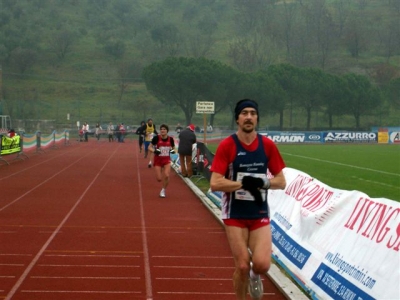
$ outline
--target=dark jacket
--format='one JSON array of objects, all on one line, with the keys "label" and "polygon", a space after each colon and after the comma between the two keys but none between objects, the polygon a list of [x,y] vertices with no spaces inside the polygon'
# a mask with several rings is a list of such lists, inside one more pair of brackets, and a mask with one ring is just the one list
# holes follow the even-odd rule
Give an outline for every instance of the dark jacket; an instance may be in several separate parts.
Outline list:
[{"label": "dark jacket", "polygon": [[188,128],[185,128],[179,135],[179,142],[178,153],[184,155],[192,155],[192,147],[195,142],[196,144],[196,136],[194,132]]},{"label": "dark jacket", "polygon": [[[142,121],[141,124],[141,126],[137,128],[136,133],[137,134],[143,136],[144,136],[145,132],[145,127],[146,129],[145,124],[146,125],[144,121]],[[144,125],[142,125],[143,123]]]}]

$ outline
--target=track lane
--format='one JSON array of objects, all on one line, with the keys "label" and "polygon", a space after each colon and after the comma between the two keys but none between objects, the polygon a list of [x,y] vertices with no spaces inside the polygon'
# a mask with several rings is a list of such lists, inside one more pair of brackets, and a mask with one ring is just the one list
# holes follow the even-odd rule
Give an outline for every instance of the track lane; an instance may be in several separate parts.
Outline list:
[{"label": "track lane", "polygon": [[[99,175],[99,173],[95,173],[95,175],[89,186],[88,186],[84,192],[77,200],[72,207],[58,225],[48,238],[43,244],[43,245],[36,254],[23,271],[21,275],[8,293],[5,298],[7,300],[12,299],[17,290],[22,286],[28,275],[35,266],[47,248],[56,236],[58,234],[59,234],[61,229],[75,209],[79,204],[90,187],[95,181]],[[77,163],[82,157],[69,165],[42,183],[37,185],[30,191],[34,190],[36,193],[39,187],[45,187],[49,180],[53,179],[57,175],[62,174],[66,170]],[[54,195],[56,194],[48,193],[45,196],[43,192],[41,195],[42,200],[44,198],[48,200],[51,200],[58,196]],[[59,190],[52,189],[53,193],[55,191],[59,194]],[[14,205],[13,208],[18,206],[22,203],[18,203],[18,205]],[[105,163],[100,171],[107,165]],[[43,204],[43,200],[39,203]],[[41,219],[48,221],[48,217],[47,219]],[[26,196],[26,192],[23,196]],[[44,210],[38,210],[43,212]],[[58,197],[59,199],[63,197]]]},{"label": "track lane", "polygon": [[[0,286],[0,295],[7,295],[24,269],[26,274],[10,299],[151,299],[234,299],[231,277],[233,270],[233,263],[222,228],[177,174],[171,172],[171,181],[165,200],[158,197],[160,184],[155,181],[154,169],[147,169],[147,161],[137,151],[137,144],[89,143],[77,146],[90,156],[59,174],[53,179],[37,188],[37,194],[31,191],[29,201],[22,199],[0,212],[0,222],[1,238],[7,236],[8,246],[1,246],[1,253],[7,253],[6,257],[0,255],[0,276],[8,276]],[[62,160],[77,160],[82,153],[70,151],[71,159],[66,156]],[[271,299],[285,299],[275,288]],[[24,211],[23,217],[14,217]],[[65,163],[55,168],[59,170]],[[11,264],[3,268],[3,263]],[[116,155],[110,155],[116,149]]]}]

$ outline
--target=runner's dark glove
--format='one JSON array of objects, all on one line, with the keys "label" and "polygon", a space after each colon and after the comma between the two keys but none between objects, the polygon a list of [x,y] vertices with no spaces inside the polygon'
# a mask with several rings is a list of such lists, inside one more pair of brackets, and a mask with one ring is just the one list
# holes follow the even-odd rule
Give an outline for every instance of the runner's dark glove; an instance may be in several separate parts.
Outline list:
[{"label": "runner's dark glove", "polygon": [[175,154],[175,150],[173,149],[171,149],[170,152],[170,154]]},{"label": "runner's dark glove", "polygon": [[161,150],[157,148],[157,149],[154,150],[154,154],[156,155],[160,155],[161,154]]},{"label": "runner's dark glove", "polygon": [[264,180],[260,178],[249,176],[244,176],[242,179],[242,188],[245,190],[249,191],[250,193],[254,198],[256,203],[261,206],[263,201],[262,196],[260,190],[264,185]]}]

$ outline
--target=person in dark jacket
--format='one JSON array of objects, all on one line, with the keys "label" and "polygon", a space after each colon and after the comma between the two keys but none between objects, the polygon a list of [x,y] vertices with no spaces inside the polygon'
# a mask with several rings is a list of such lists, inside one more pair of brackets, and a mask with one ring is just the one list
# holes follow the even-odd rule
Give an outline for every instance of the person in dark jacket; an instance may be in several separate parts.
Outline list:
[{"label": "person in dark jacket", "polygon": [[193,175],[192,158],[192,148],[196,141],[196,136],[194,132],[195,128],[193,124],[191,124],[179,134],[179,144],[178,151],[181,168],[181,173],[183,177],[189,177],[189,178]]},{"label": "person in dark jacket", "polygon": [[145,128],[146,122],[144,121],[142,121],[140,127],[136,130],[136,134],[140,135],[139,136],[139,145],[140,153],[142,152],[143,148],[145,133]]}]

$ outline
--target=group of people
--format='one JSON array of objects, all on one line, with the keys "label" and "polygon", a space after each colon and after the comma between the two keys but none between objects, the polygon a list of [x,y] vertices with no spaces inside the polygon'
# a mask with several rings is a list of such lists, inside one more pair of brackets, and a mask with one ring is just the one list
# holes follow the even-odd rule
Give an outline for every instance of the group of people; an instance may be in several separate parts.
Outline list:
[{"label": "group of people", "polygon": [[80,141],[88,142],[89,126],[87,122],[83,122],[85,123],[83,124],[81,130],[79,131]]},{"label": "group of people", "polygon": [[[235,118],[237,125],[237,132],[222,140],[217,149],[211,167],[210,187],[212,191],[220,191],[224,193],[221,202],[221,215],[224,225],[227,239],[234,259],[235,267],[233,275],[233,283],[235,295],[238,300],[245,300],[248,292],[252,299],[262,299],[264,293],[263,289],[262,276],[270,269],[272,250],[272,239],[269,209],[267,198],[269,189],[285,189],[286,181],[283,171],[285,164],[278,149],[272,140],[256,132],[259,121],[258,102],[248,99],[244,99],[237,102],[235,109]],[[158,134],[151,118],[140,127],[142,138],[139,142],[140,152],[144,141],[146,158],[150,155],[149,167],[153,166],[151,155],[154,155],[154,165],[157,181],[162,183],[162,188],[159,196],[165,198],[171,167],[170,153],[175,153],[175,146],[174,139],[168,135],[169,127],[163,123]],[[182,177],[191,176],[192,146],[196,142],[195,127],[191,124],[184,129],[179,127],[179,146],[178,151],[181,165]],[[273,175],[270,179],[267,175],[267,170]]]},{"label": "group of people", "polygon": [[[168,135],[169,131],[168,125],[164,124],[160,125],[158,134],[156,127],[151,118],[146,121],[148,122],[142,121],[140,126],[135,133],[139,135],[139,148],[140,154],[144,149],[144,158],[149,158],[148,168],[152,168],[154,166],[157,181],[162,183],[162,187],[159,196],[163,198],[166,197],[166,189],[169,183],[169,179],[171,170],[171,163],[170,154],[175,154],[176,152],[175,141],[173,137]],[[179,129],[179,144],[178,151],[180,159],[181,168],[183,177],[190,177],[193,175],[192,160],[192,148],[196,141],[196,136],[194,133],[194,127],[191,123],[185,130],[178,123]]]},{"label": "group of people", "polygon": [[[124,142],[124,140],[126,133],[126,128],[124,124],[125,123],[119,123],[119,124],[115,126],[114,126],[111,121],[107,126],[107,130],[106,128],[108,140],[109,142],[113,142],[114,141],[114,137],[115,135],[115,139],[119,142]],[[79,130],[80,141],[88,142],[89,128],[89,124],[85,121],[80,131]],[[95,126],[95,130],[94,134],[97,140],[98,141],[99,141],[102,133],[103,133],[103,128],[98,122]]]},{"label": "group of people", "polygon": [[[259,121],[258,102],[248,99],[244,99],[237,102],[234,110],[237,127],[237,132],[222,140],[217,149],[211,167],[210,187],[212,191],[220,191],[224,193],[221,202],[221,215],[224,225],[227,239],[234,259],[235,269],[233,275],[233,283],[235,295],[238,300],[245,300],[248,292],[252,299],[262,299],[264,293],[263,288],[262,277],[269,269],[271,264],[272,242],[269,208],[267,198],[269,189],[285,189],[286,181],[283,171],[285,164],[278,149],[272,140],[256,132]],[[144,152],[144,158],[149,159],[148,168],[154,167],[157,181],[161,184],[161,190],[158,197],[165,198],[171,171],[171,160],[170,155],[176,153],[175,141],[173,137],[169,135],[169,127],[165,124],[160,125],[158,132],[153,121],[150,117],[147,122],[143,121],[136,132],[139,136],[139,146],[140,152]],[[189,177],[193,176],[192,158],[193,144],[196,144],[195,126],[191,124],[184,128],[179,123],[175,130],[178,134],[179,144],[178,150],[182,177]],[[114,130],[111,123],[107,129],[110,141],[112,141]],[[124,129],[123,125],[116,128],[118,132],[122,133]],[[86,134],[89,128],[86,122],[83,128]],[[273,175],[269,178],[267,174],[267,170]]]},{"label": "group of people", "polygon": [[174,138],[168,135],[169,129],[168,125],[164,124],[159,126],[160,133],[158,133],[156,127],[151,118],[146,121],[142,121],[140,126],[135,133],[139,135],[139,148],[140,154],[143,150],[144,145],[144,158],[149,158],[148,168],[152,168],[154,166],[157,181],[162,183],[162,187],[159,196],[163,198],[166,197],[166,189],[169,183],[169,181],[171,166],[170,154],[174,154],[176,150]]}]

